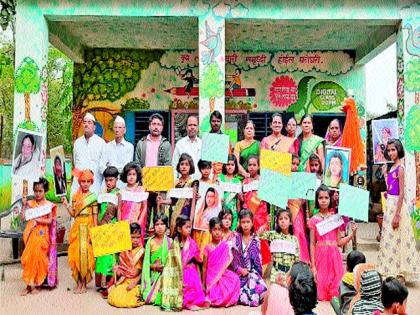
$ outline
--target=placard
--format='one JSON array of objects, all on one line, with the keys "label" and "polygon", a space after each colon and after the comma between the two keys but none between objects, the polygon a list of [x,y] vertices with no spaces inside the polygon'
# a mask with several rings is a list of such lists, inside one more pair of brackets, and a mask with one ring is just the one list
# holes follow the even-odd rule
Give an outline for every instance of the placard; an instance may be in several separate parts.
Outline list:
[{"label": "placard", "polygon": [[47,204],[45,205],[39,206],[32,208],[26,208],[25,213],[25,220],[28,221],[42,216],[47,214],[51,213],[52,209],[52,208],[51,204]]},{"label": "placard", "polygon": [[344,224],[343,217],[339,214],[334,214],[325,219],[318,223],[316,225],[318,233],[322,236]]},{"label": "placard", "polygon": [[261,169],[267,169],[281,173],[285,175],[291,175],[291,165],[292,159],[290,153],[279,152],[268,150],[261,150],[260,155],[260,163]]},{"label": "placard", "polygon": [[263,200],[267,202],[275,205],[281,208],[285,208],[287,204],[290,194],[292,177],[283,174],[278,172],[266,169],[262,169],[259,183],[258,192],[258,197]]},{"label": "placard", "polygon": [[174,187],[174,175],[172,166],[160,166],[156,167],[144,167],[142,170],[142,179],[143,187],[148,191],[158,192],[163,191],[168,191]]},{"label": "placard", "polygon": [[369,191],[346,184],[340,184],[339,189],[339,205],[338,210],[339,214],[355,219],[367,222],[368,221],[369,205]]},{"label": "placard", "polygon": [[290,241],[284,240],[280,240],[279,239],[271,241],[270,246],[270,252],[273,253],[282,253],[295,254],[296,252],[296,244]]},{"label": "placard", "polygon": [[149,193],[147,192],[137,192],[131,191],[121,190],[121,200],[135,202],[140,202],[144,201],[148,199]]},{"label": "placard", "polygon": [[98,195],[98,203],[111,203],[115,205],[118,205],[118,196],[115,194],[107,193],[103,193]]},{"label": "placard", "polygon": [[221,200],[223,195],[223,191],[219,185],[200,182],[199,187],[199,193],[200,197],[197,201],[195,211],[193,226],[193,228],[199,230],[208,231],[209,227],[209,222],[212,217],[217,217],[222,208]]},{"label": "placard", "polygon": [[243,192],[245,193],[251,191],[257,191],[259,186],[259,180],[255,180],[247,184],[244,184],[243,187]]},{"label": "placard", "polygon": [[237,193],[241,193],[242,191],[242,186],[240,183],[226,182],[220,182],[219,184],[223,191],[228,192]]},{"label": "placard", "polygon": [[132,245],[130,231],[129,222],[124,220],[115,223],[103,225],[91,228],[91,239],[93,248],[93,252],[95,257],[117,253],[132,249]]},{"label": "placard", "polygon": [[315,194],[317,187],[317,178],[315,173],[297,172],[292,173],[292,180],[291,184],[292,184],[291,190],[290,199],[300,199],[298,198],[309,200],[315,200]]},{"label": "placard", "polygon": [[229,136],[222,134],[208,133],[203,136],[202,142],[201,155],[201,159],[207,161],[216,162],[227,163],[228,156],[229,150]]},{"label": "placard", "polygon": [[185,199],[189,199],[193,198],[193,188],[172,188],[169,192],[169,196],[170,198]]}]

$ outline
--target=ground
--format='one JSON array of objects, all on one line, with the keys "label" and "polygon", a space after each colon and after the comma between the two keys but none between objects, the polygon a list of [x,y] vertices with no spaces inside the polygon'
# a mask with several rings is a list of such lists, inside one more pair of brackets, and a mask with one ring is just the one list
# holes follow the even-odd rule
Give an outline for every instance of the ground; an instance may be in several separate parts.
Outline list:
[{"label": "ground", "polygon": [[[59,257],[59,287],[51,291],[45,290],[36,295],[30,295],[23,297],[19,295],[24,286],[21,277],[21,268],[20,264],[5,265],[4,270],[4,278],[0,282],[0,313],[5,314],[45,314],[49,312],[54,312],[54,314],[90,314],[94,315],[103,314],[124,314],[128,313],[157,314],[165,314],[166,312],[160,311],[157,307],[149,306],[144,306],[140,308],[130,310],[113,308],[95,292],[91,283],[87,294],[81,295],[74,295],[72,291],[74,284],[67,263],[67,256]],[[378,247],[374,240],[377,232],[377,228],[376,224],[363,224],[359,227],[358,240],[359,244],[358,247],[366,254],[368,262],[375,262],[377,254]],[[208,310],[196,312],[184,311],[185,314],[246,314],[253,315],[260,314],[260,308],[253,308],[241,306],[236,306],[226,309],[218,309],[212,308]],[[420,308],[420,283],[409,285],[409,294],[407,314],[413,315],[420,313],[416,311]],[[334,314],[334,313],[328,302],[320,302],[316,309],[317,315],[325,315]],[[1,249],[0,254],[1,261],[7,258],[5,254],[8,250],[10,240],[0,240],[0,247]]]}]

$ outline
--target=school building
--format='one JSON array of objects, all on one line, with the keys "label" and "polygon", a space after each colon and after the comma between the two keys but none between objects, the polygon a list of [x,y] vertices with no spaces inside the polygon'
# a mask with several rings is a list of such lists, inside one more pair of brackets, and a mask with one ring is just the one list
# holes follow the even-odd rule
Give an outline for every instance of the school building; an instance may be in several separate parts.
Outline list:
[{"label": "school building", "polygon": [[[418,71],[420,64],[420,4],[415,1],[381,0],[360,1],[356,0],[335,1],[307,0],[286,1],[266,0],[219,1],[213,0],[140,1],[130,0],[87,0],[83,1],[57,0],[18,0],[16,11],[16,88],[14,102],[14,129],[26,126],[46,134],[48,93],[46,68],[49,42],[74,60],[73,139],[82,134],[82,118],[87,111],[94,113],[98,121],[97,132],[107,140],[112,139],[112,120],[118,112],[127,119],[127,139],[134,143],[148,131],[147,120],[151,112],[159,111],[166,119],[164,134],[173,143],[185,133],[186,116],[191,113],[199,114],[201,132],[209,129],[208,117],[211,111],[218,110],[224,114],[225,122],[224,127],[234,143],[240,138],[246,119],[252,119],[257,125],[256,138],[260,139],[270,133],[269,118],[273,112],[282,112],[286,118],[292,116],[298,119],[306,113],[314,114],[315,133],[324,137],[329,121],[337,117],[344,121],[340,106],[347,90],[352,89],[357,104],[362,138],[366,139],[365,73],[362,66],[393,43],[397,42],[398,108],[399,129],[406,148],[406,195],[408,201],[416,198],[416,175],[415,150],[419,150],[419,128],[420,89]],[[420,184],[420,165],[417,157],[417,184]],[[13,191],[21,191],[20,183],[13,181]]]}]

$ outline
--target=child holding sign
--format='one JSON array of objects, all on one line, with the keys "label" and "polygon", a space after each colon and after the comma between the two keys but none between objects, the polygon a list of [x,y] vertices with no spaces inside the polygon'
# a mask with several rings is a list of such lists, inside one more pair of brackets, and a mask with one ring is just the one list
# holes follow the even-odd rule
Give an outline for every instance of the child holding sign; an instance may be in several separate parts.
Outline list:
[{"label": "child holding sign", "polygon": [[258,237],[254,234],[253,219],[252,211],[246,210],[241,210],[239,214],[239,220],[238,233],[236,234],[235,245],[236,245],[233,249],[233,270],[239,275],[241,283],[239,302],[241,304],[256,307],[260,305],[263,299],[262,295],[267,289],[267,288],[262,277],[262,271],[260,247],[260,242]]},{"label": "child holding sign", "polygon": [[66,199],[62,196],[62,201],[70,215],[74,220],[69,237],[68,258],[68,262],[71,269],[73,278],[77,284],[74,290],[74,294],[86,293],[86,286],[91,280],[95,265],[93,250],[90,238],[90,229],[97,224],[98,207],[96,194],[90,192],[90,188],[94,180],[94,175],[91,170],[86,169],[77,174],[77,179],[80,186],[78,190],[73,196],[71,206],[68,205]]},{"label": "child holding sign", "polygon": [[[249,185],[259,180],[259,158],[256,156],[250,156],[248,159],[248,172],[251,177],[244,179],[243,183],[244,185],[244,201],[243,208],[248,209],[252,212],[254,217],[253,224],[256,230],[259,230],[261,226],[266,226],[269,221],[268,210],[267,203],[258,198],[257,193],[257,188],[250,188],[248,191],[248,187],[252,187]],[[263,240],[261,243],[262,265],[264,270],[270,262],[271,258],[269,246],[267,241]]]},{"label": "child holding sign", "polygon": [[[171,237],[175,234],[176,230],[176,220],[178,216],[182,214],[191,217],[195,209],[193,209],[195,206],[195,199],[193,203],[193,198],[178,198],[164,199],[158,195],[157,198],[157,202],[159,205],[166,204],[171,206],[170,225],[170,233]],[[190,176],[195,173],[195,169],[193,160],[191,156],[186,153],[182,153],[179,159],[178,163],[176,167],[177,171],[180,175],[180,177],[175,184],[175,188],[181,189],[182,188],[193,188],[195,191],[194,197],[196,195],[198,182],[193,180],[194,179]]]},{"label": "child holding sign", "polygon": [[[286,285],[286,278],[292,265],[300,260],[299,253],[299,243],[297,238],[293,234],[292,215],[289,208],[284,209],[279,208],[276,219],[276,226],[274,231],[267,231],[263,233],[259,233],[261,239],[265,239],[270,241],[270,247],[273,259],[273,266],[271,270],[270,281],[272,284],[262,307],[263,314],[268,315],[286,315],[293,314],[292,308],[288,302],[289,300],[289,294]],[[285,303],[278,303],[278,300],[285,301]]]},{"label": "child holding sign", "polygon": [[311,268],[317,282],[318,299],[322,301],[329,301],[334,297],[338,297],[340,282],[344,273],[341,254],[339,248],[352,240],[357,228],[356,224],[352,225],[351,233],[345,237],[341,238],[340,226],[344,223],[342,220],[337,222],[331,220],[331,223],[323,226],[321,232],[321,222],[331,219],[334,213],[331,207],[330,191],[327,186],[321,185],[316,192],[316,207],[320,212],[313,216],[308,223],[310,231]]},{"label": "child holding sign", "polygon": [[[226,164],[223,164],[222,172],[219,176],[219,181],[222,183],[231,183],[239,185],[241,184],[241,180],[238,176],[238,163],[235,155],[232,154],[228,156],[228,160]],[[240,200],[241,198],[240,193],[225,190],[223,200],[223,206],[231,211],[233,215],[233,219],[231,227],[232,231],[236,230],[238,223],[238,212],[240,208]]]},{"label": "child holding sign", "polygon": [[140,185],[141,181],[141,170],[139,165],[133,161],[124,166],[121,176],[121,180],[128,185],[121,190],[119,195],[118,216],[118,221],[122,220],[126,220],[132,223],[138,223],[141,228],[143,238],[146,230],[147,214],[147,199],[141,197],[145,193],[145,189]]},{"label": "child holding sign", "polygon": [[[117,184],[119,173],[117,168],[112,166],[108,166],[103,173],[106,186],[106,193],[98,196],[98,202],[102,202],[99,200],[103,195],[105,199],[115,199],[114,203],[107,201],[100,203],[98,218],[98,226],[105,224],[114,223],[117,221],[118,198],[117,194],[119,190],[116,186]],[[96,286],[99,287],[99,292],[106,298],[108,292],[106,284],[108,279],[113,276],[112,269],[116,261],[115,254],[98,256],[95,263],[96,280]]]},{"label": "child holding sign", "polygon": [[222,238],[221,221],[216,217],[211,219],[209,223],[211,236],[212,238],[210,243],[205,247],[203,264],[202,281],[206,289],[207,297],[210,301],[212,306],[219,307],[226,307],[236,305],[239,297],[241,284],[238,275],[228,269],[233,259],[231,251],[227,243]]},{"label": "child holding sign", "polygon": [[[49,186],[48,182],[45,178],[41,178],[33,184],[33,188],[35,199],[27,201],[25,196],[23,198],[22,219],[28,221],[23,234],[23,239],[25,246],[21,259],[23,270],[22,278],[27,287],[22,291],[21,295],[34,294],[38,293],[37,287],[41,286],[48,277],[48,284],[54,287],[57,282],[57,260],[55,239],[55,235],[50,234],[57,231],[52,226],[56,219],[56,205],[46,200],[45,195],[48,191]],[[34,213],[39,211],[41,213],[47,213],[40,216]]]},{"label": "child holding sign", "polygon": [[145,303],[140,302],[140,288],[139,283],[141,275],[142,260],[144,252],[144,249],[142,245],[141,228],[137,223],[130,223],[130,231],[132,243],[132,250],[122,252],[119,256],[119,264],[114,266],[113,270],[119,278],[115,285],[109,289],[108,302],[111,306],[128,308],[141,306]]}]

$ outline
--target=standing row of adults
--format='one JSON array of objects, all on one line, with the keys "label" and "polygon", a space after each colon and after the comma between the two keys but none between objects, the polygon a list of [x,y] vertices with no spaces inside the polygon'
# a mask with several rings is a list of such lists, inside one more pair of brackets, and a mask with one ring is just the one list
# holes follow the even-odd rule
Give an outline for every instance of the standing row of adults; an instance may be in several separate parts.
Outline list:
[{"label": "standing row of adults", "polygon": [[[115,166],[121,172],[125,164],[133,160],[139,163],[141,167],[147,167],[171,165],[175,168],[182,153],[188,153],[194,161],[195,171],[193,176],[196,180],[199,176],[197,164],[200,158],[202,141],[198,136],[198,128],[199,124],[198,117],[194,115],[188,116],[186,130],[188,134],[177,142],[171,159],[171,144],[162,134],[164,123],[163,116],[157,113],[151,115],[149,119],[149,134],[138,141],[135,151],[133,145],[125,139],[126,127],[124,119],[118,116],[115,120],[113,128],[115,139],[106,144],[104,140],[95,134],[96,121],[94,116],[89,113],[84,116],[83,127],[84,134],[74,142],[74,167],[76,171],[88,168],[94,172],[94,184],[92,188],[94,192],[99,193],[101,189],[103,170],[108,166]],[[290,152],[299,155],[301,160],[299,171],[309,170],[309,156],[315,152],[319,157],[322,164],[324,160],[323,139],[313,134],[313,121],[311,115],[306,115],[302,118],[301,125],[302,132],[297,138],[293,137],[296,130],[296,122],[295,118],[290,118],[286,127],[289,136],[284,136],[281,132],[283,128],[283,120],[281,114],[276,113],[272,115],[271,125],[272,134],[264,138],[260,143],[255,138],[255,124],[251,121],[247,122],[244,131],[244,139],[236,144],[234,153],[239,163],[239,174],[248,178],[247,167],[247,161],[250,155],[259,155],[260,148],[280,152]],[[341,137],[341,126],[339,120],[334,120],[330,123],[326,138],[327,144],[339,145]],[[222,116],[220,112],[214,111],[210,117],[211,133],[221,133]],[[78,182],[73,180],[72,194],[78,189]]]}]

